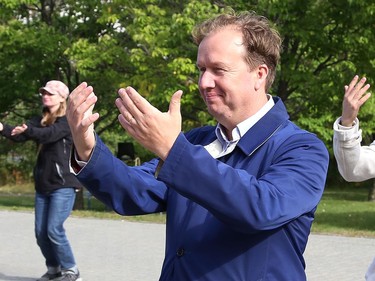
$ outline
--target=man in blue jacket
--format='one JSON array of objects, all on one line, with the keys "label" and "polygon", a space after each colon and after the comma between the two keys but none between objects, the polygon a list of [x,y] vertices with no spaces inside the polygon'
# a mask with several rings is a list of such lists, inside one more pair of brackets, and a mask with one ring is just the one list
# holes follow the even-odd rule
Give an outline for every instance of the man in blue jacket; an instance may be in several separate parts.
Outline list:
[{"label": "man in blue jacket", "polygon": [[217,126],[207,126],[195,129],[185,134],[181,132],[180,100],[182,92],[178,91],[172,96],[168,112],[161,112],[150,104],[131,87],[120,89],[116,104],[120,112],[119,121],[129,134],[159,157],[138,167],[126,166],[112,154],[93,130],[93,124],[99,117],[98,113],[92,113],[92,109],[97,100],[92,87],[84,82],[71,93],[67,116],[74,137],[75,153],[71,164],[81,182],[99,199],[121,215],[135,215],[160,212],[166,212],[166,250],[160,281],[220,281],[258,281],[262,280],[295,281],[306,280],[304,260],[303,256],[315,211],[323,193],[328,165],[328,153],[323,143],[314,135],[299,128],[290,121],[286,110],[281,100],[268,94],[273,81],[280,54],[281,39],[277,31],[271,28],[267,19],[253,13],[247,12],[239,14],[224,14],[209,20],[196,27],[193,33],[194,39],[198,46],[197,65],[199,72],[199,91],[210,113],[218,122]]}]

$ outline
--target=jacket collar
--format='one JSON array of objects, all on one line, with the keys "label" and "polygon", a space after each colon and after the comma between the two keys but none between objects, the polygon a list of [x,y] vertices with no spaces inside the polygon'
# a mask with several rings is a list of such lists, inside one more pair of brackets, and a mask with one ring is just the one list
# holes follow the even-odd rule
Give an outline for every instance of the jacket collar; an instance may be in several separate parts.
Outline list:
[{"label": "jacket collar", "polygon": [[257,123],[252,126],[240,140],[237,145],[246,155],[250,155],[256,151],[260,147],[276,132],[280,129],[285,122],[289,119],[289,116],[285,107],[285,106],[279,97],[273,97],[275,104],[267,114],[260,119]]},{"label": "jacket collar", "polygon": [[[287,111],[283,103],[279,97],[273,97],[275,104],[258,122],[251,127],[239,141],[236,146],[241,149],[246,155],[250,155],[253,153],[271,137],[289,118]],[[212,142],[216,139],[215,126],[208,126],[204,127],[201,127],[199,131],[199,136],[192,143],[198,144],[205,146]]]}]

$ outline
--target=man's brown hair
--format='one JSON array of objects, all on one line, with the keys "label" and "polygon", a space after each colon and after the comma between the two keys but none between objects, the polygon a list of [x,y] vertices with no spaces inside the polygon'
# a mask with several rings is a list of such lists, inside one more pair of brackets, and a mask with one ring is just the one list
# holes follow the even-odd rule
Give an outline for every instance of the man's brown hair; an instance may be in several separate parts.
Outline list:
[{"label": "man's brown hair", "polygon": [[193,39],[195,44],[199,45],[204,38],[210,34],[228,26],[232,26],[242,32],[245,47],[247,51],[246,61],[248,62],[251,70],[262,64],[266,64],[268,66],[269,70],[266,83],[266,92],[268,92],[274,81],[276,72],[276,68],[280,58],[281,46],[282,40],[277,30],[274,28],[266,17],[258,15],[254,12],[249,11],[236,14],[235,12],[231,11],[231,12],[214,17],[203,22],[195,27],[192,33]]}]

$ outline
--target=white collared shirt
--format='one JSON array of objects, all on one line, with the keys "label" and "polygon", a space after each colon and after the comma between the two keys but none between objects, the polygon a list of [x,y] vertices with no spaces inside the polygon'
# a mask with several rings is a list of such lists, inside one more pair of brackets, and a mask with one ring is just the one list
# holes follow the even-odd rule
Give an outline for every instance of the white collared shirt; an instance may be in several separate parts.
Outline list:
[{"label": "white collared shirt", "polygon": [[274,101],[271,95],[267,94],[268,100],[266,104],[256,113],[240,123],[232,130],[232,140],[228,140],[225,134],[221,124],[218,124],[215,130],[215,132],[217,139],[211,143],[205,146],[206,150],[210,153],[212,157],[217,158],[221,157],[230,153],[233,151],[236,145],[242,136],[244,136],[246,132],[264,116],[274,105]]}]

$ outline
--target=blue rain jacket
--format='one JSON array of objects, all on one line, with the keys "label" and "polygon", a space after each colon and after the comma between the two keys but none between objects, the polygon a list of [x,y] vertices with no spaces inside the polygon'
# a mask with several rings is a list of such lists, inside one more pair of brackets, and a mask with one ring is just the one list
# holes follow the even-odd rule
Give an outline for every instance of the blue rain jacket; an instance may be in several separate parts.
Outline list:
[{"label": "blue rain jacket", "polygon": [[291,122],[282,101],[275,96],[275,106],[241,138],[234,151],[230,154],[215,160],[203,147],[215,140],[215,127],[209,126],[195,129],[185,134],[181,132],[156,177],[156,170],[159,160],[155,159],[140,166],[134,167],[127,166],[114,156],[98,137],[96,146],[89,162],[78,174],[78,178],[91,193],[121,215],[134,215],[159,212],[167,212],[165,258],[160,277],[160,281],[306,281],[304,257],[303,256],[314,217],[314,213],[323,193],[328,165],[329,156],[325,146],[316,136],[299,128]]}]

